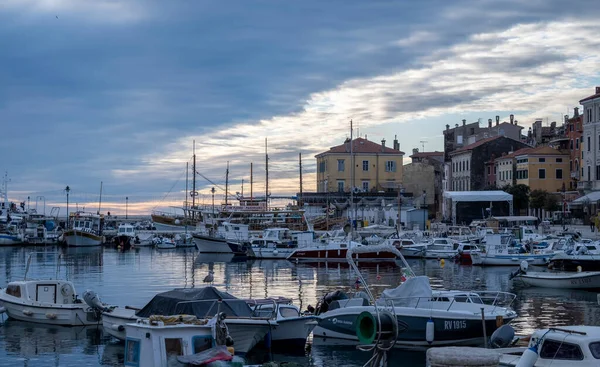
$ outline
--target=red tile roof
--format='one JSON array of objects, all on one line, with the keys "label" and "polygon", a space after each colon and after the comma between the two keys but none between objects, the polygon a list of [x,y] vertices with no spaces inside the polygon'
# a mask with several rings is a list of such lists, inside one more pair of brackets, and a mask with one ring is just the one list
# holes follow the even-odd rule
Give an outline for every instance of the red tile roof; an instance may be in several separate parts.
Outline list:
[{"label": "red tile roof", "polygon": [[590,96],[583,99],[579,101],[579,103],[583,103],[582,102],[598,98],[600,98],[600,93],[596,93],[596,94]]},{"label": "red tile roof", "polygon": [[454,154],[471,150],[484,144],[492,141],[504,136],[500,135],[496,136],[482,139],[472,144],[468,145],[465,146],[450,153],[452,155]]},{"label": "red tile roof", "polygon": [[535,150],[532,148],[523,148],[509,154],[496,158],[496,160],[509,158],[513,158],[527,153],[530,151]]},{"label": "red tile roof", "polygon": [[[353,140],[353,144],[352,151],[357,154],[364,153],[374,153],[395,154],[399,154],[403,155],[404,152],[387,147],[383,147],[383,150],[381,145],[363,138],[357,138]],[[349,142],[345,142],[345,143],[337,146],[331,147],[328,151],[318,154],[317,157],[323,154],[334,153],[350,153],[350,146]]]},{"label": "red tile roof", "polygon": [[410,156],[410,158],[423,158],[435,156],[444,156],[444,152],[441,152],[435,151],[433,152],[418,152]]}]

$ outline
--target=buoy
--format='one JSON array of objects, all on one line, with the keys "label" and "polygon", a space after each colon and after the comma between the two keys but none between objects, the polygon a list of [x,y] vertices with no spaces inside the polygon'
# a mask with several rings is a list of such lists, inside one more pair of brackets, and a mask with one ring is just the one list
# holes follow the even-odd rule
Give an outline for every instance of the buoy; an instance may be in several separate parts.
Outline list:
[{"label": "buoy", "polygon": [[234,355],[234,347],[230,346],[228,347],[227,348],[228,352],[232,355]]},{"label": "buoy", "polygon": [[33,314],[34,313],[30,310],[23,310],[22,313],[27,316],[32,316]]},{"label": "buoy", "polygon": [[111,327],[113,330],[121,332],[124,331],[124,326],[122,325],[113,324]]},{"label": "buoy", "polygon": [[445,259],[441,259],[440,262],[441,267],[444,267],[445,265]]},{"label": "buoy", "polygon": [[538,358],[537,346],[533,346],[529,348],[522,354],[522,355],[517,364],[516,367],[533,367]]},{"label": "buoy", "polygon": [[431,318],[427,321],[426,328],[426,340],[430,345],[434,340],[435,325],[432,319]]},{"label": "buoy", "polygon": [[579,265],[577,267],[577,272],[582,272],[582,267],[583,266]]}]

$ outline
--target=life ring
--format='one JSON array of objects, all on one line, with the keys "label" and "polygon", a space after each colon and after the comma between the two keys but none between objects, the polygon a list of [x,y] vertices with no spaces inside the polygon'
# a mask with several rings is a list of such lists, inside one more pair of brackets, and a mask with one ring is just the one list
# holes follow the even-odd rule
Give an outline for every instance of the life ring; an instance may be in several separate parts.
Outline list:
[{"label": "life ring", "polygon": [[61,288],[61,294],[64,296],[68,296],[68,295],[70,288],[68,284],[63,284]]}]

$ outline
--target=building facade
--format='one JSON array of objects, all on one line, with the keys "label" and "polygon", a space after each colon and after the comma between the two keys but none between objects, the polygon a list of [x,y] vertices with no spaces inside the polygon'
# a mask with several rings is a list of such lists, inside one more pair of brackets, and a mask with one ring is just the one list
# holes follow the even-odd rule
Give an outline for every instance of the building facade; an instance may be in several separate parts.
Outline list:
[{"label": "building facade", "polygon": [[486,186],[486,180],[488,177],[486,169],[486,163],[493,157],[498,157],[509,152],[528,147],[525,143],[503,136],[498,136],[480,140],[450,153],[450,181],[449,183],[450,191],[466,191],[483,190]]},{"label": "building facade", "polygon": [[415,197],[422,196],[425,192],[425,202],[430,212],[441,215],[442,209],[442,189],[444,173],[444,152],[419,152],[418,149],[413,149],[413,153],[410,157],[412,162],[404,166],[403,171],[403,186],[405,192],[412,193]]},{"label": "building facade", "polygon": [[465,119],[462,120],[462,125],[457,124],[451,130],[450,125],[446,125],[446,129],[443,133],[444,137],[444,145],[445,161],[450,161],[450,153],[465,146],[475,143],[480,140],[498,136],[504,136],[521,142],[521,131],[524,128],[518,125],[518,121],[514,119],[514,115],[510,114],[509,121],[500,123],[500,116],[496,116],[495,126],[492,119],[488,119],[488,123],[487,127],[481,126],[479,122],[475,122],[467,124]]},{"label": "building facade", "polygon": [[595,94],[583,99],[579,101],[583,108],[583,136],[582,165],[583,171],[581,175],[581,180],[579,181],[578,188],[588,191],[593,190],[600,190],[600,87],[595,87]]},{"label": "building facade", "polygon": [[394,139],[393,148],[385,147],[385,140],[382,140],[381,145],[361,137],[353,140],[351,149],[349,138],[343,143],[315,156],[317,160],[317,192],[348,192],[352,190],[359,192],[395,191],[402,184],[403,176],[403,160],[404,152],[400,151],[398,140]]},{"label": "building facade", "polygon": [[573,190],[577,188],[578,183],[582,177],[581,161],[583,133],[583,115],[579,115],[579,108],[575,106],[573,117],[569,118],[566,115],[566,135],[569,142],[569,147],[570,157],[569,162],[570,178],[569,189]]},{"label": "building facade", "polygon": [[525,150],[514,156],[515,162],[515,168],[516,184],[523,184],[529,186],[531,191],[536,190],[543,190],[549,192],[557,192],[568,187],[570,181],[569,168],[569,154],[547,146],[541,146],[541,147]]},{"label": "building facade", "polygon": [[495,167],[497,172],[496,179],[496,185],[498,188],[502,188],[508,185],[516,185],[516,157],[526,153],[533,148],[523,148],[518,150],[507,154],[495,159]]}]

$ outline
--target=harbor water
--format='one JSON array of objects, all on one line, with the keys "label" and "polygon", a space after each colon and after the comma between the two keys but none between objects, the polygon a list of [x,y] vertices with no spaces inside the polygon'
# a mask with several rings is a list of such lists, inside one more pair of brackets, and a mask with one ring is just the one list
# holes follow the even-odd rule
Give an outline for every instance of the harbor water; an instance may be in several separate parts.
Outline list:
[{"label": "harbor water", "polygon": [[[109,248],[64,248],[47,246],[43,247],[0,247],[0,286],[4,287],[8,281],[23,279],[28,254],[35,251],[29,272],[29,278],[51,278],[55,276],[57,257],[61,253],[62,263],[59,276],[73,281],[80,296],[87,288],[96,291],[105,303],[123,306],[142,306],[157,293],[179,287],[202,287],[204,278],[212,269],[215,277],[214,286],[241,298],[289,297],[304,310],[310,305],[314,306],[325,293],[339,289],[354,291],[357,277],[347,264],[331,263],[298,264],[286,261],[255,260],[235,261],[231,255],[198,254],[194,249],[159,250],[144,248],[122,252]],[[509,274],[516,269],[504,267],[484,268],[430,260],[409,260],[416,274],[430,276],[432,288],[502,291],[513,292],[518,294],[513,306],[519,317],[512,323],[518,334],[528,334],[540,327],[578,324],[600,325],[600,312],[596,292],[534,288],[526,288],[509,280]],[[124,346],[102,333],[102,327],[59,327],[25,323],[6,319],[5,314],[0,329],[0,366],[123,366]],[[249,355],[251,362],[260,363],[270,360],[292,362],[307,366],[362,366],[370,357],[370,353],[360,352],[353,346],[315,338],[310,340],[306,350],[288,354],[279,351],[256,350]],[[398,263],[379,263],[361,266],[362,272],[374,293],[378,294],[385,288],[397,286],[402,273]],[[391,358],[392,365],[425,366],[425,353],[421,351],[393,351]]]}]

